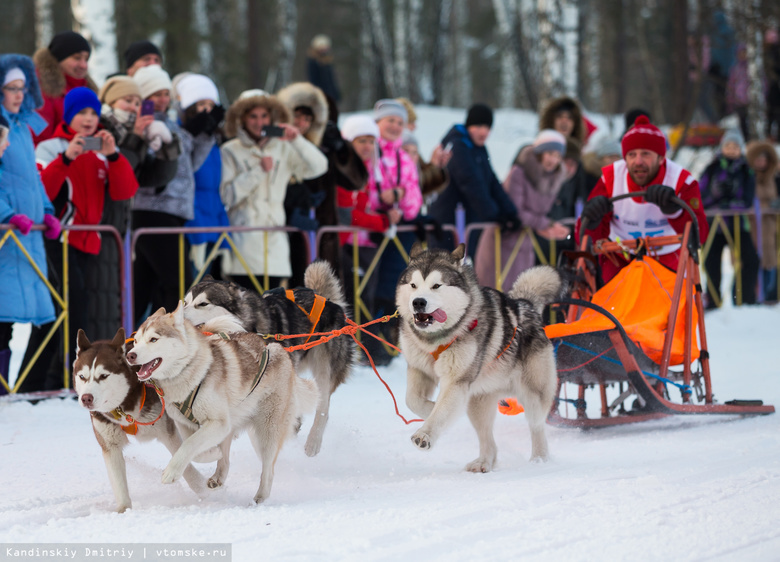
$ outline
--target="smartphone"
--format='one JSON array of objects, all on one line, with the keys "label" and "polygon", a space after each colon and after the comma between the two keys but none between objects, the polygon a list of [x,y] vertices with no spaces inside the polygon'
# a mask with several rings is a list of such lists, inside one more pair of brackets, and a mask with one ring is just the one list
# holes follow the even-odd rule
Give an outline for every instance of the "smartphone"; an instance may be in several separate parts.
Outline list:
[{"label": "smartphone", "polygon": [[83,137],[83,147],[85,151],[100,151],[102,147],[102,137],[97,137],[91,136],[93,137]]},{"label": "smartphone", "polygon": [[141,116],[150,115],[154,115],[155,110],[154,109],[154,100],[143,100],[141,108]]},{"label": "smartphone", "polygon": [[452,142],[448,142],[446,146],[443,146],[443,151],[444,153],[448,153],[452,151],[453,145],[453,143]]},{"label": "smartphone", "polygon": [[284,134],[285,128],[273,125],[267,125],[263,127],[261,134],[262,137],[282,137]]}]

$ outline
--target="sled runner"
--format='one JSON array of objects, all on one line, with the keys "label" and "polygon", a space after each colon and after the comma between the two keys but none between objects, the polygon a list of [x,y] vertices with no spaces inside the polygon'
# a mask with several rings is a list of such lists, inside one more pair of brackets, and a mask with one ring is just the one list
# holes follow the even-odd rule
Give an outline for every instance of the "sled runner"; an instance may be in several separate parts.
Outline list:
[{"label": "sled runner", "polygon": [[[718,404],[713,394],[703,309],[698,258],[699,238],[696,218],[689,206],[679,198],[674,198],[693,218],[682,235],[656,237],[615,242],[606,240],[593,245],[593,254],[634,254],[634,259],[603,287],[596,290],[594,269],[588,267],[587,237],[583,237],[582,252],[578,253],[575,265],[577,279],[570,298],[564,299],[558,305],[567,305],[566,322],[547,326],[545,331],[555,346],[558,375],[558,394],[547,421],[553,425],[587,428],[608,426],[649,420],[676,414],[714,414],[753,415],[774,413],[775,408],[758,400],[735,400]],[[679,267],[676,274],[651,257],[660,247],[681,243]],[[597,395],[601,411],[595,416],[589,417],[588,400]],[[613,197],[612,201],[631,196],[644,196],[644,191]],[[575,396],[568,395],[573,386]]]}]

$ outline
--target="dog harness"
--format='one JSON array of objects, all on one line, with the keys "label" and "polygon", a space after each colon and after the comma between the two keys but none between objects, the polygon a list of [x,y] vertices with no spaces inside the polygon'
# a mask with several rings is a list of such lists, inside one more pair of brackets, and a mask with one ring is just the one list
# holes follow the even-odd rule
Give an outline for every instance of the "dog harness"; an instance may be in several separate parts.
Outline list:
[{"label": "dog harness", "polygon": [[[196,419],[192,411],[192,407],[200,389],[200,384],[181,402],[171,402],[188,420],[200,426],[200,422]],[[247,395],[248,396],[253,392],[260,382],[266,370],[268,363],[268,350],[264,349],[259,362],[259,368],[253,380],[251,388]],[[230,336],[222,332],[217,334],[224,340],[230,340]]]},{"label": "dog harness", "polygon": [[[125,413],[120,406],[108,413],[116,420],[124,419],[131,424],[126,426],[120,424],[120,426],[124,432],[130,435],[137,435],[139,425],[152,425],[158,421],[162,416],[164,412],[164,404],[163,402],[160,414],[152,422],[138,422],[132,415]],[[139,416],[142,411],[146,400],[146,383],[142,387],[142,394],[139,409]]]},{"label": "dog harness", "polygon": [[286,290],[285,293],[287,298],[298,306],[301,311],[306,314],[312,326],[309,336],[304,343],[308,343],[315,331],[327,301],[326,297],[316,294],[314,296],[314,302],[311,311],[307,312],[303,307],[296,302],[294,290]]},{"label": "dog harness", "polygon": [[[458,336],[455,336],[449,343],[438,346],[437,349],[430,353],[433,357],[434,361],[438,360],[439,356],[445,351],[457,340]],[[472,323],[469,327],[469,331],[473,331],[478,324],[478,320],[474,319]]]}]

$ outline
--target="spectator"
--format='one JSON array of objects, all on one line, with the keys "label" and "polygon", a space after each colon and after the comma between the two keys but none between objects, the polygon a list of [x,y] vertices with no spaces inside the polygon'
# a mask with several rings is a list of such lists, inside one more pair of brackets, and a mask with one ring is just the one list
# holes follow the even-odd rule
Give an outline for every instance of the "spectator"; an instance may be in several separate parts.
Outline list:
[{"label": "spectator", "polygon": [[[221,148],[222,162],[222,179],[220,193],[232,225],[259,227],[281,227],[285,225],[284,199],[287,186],[292,176],[304,179],[318,177],[327,171],[327,159],[318,148],[305,139],[294,126],[289,123],[290,117],[285,107],[276,97],[258,90],[250,90],[242,94],[228,109],[224,131],[229,139]],[[280,286],[283,280],[291,275],[288,237],[285,232],[235,232],[234,239],[252,274],[269,276],[269,288]],[[247,272],[234,255],[223,266],[223,271],[229,274],[234,281],[246,287],[253,287]],[[272,137],[264,134],[264,126],[273,125],[282,128],[282,137]]]},{"label": "spectator", "polygon": [[[505,230],[514,231],[519,230],[521,223],[514,205],[496,177],[491,165],[485,144],[493,124],[493,111],[485,104],[474,104],[468,111],[465,124],[454,125],[441,142],[442,147],[452,146],[452,156],[447,166],[450,177],[450,183],[430,206],[431,216],[441,224],[455,224],[455,214],[457,206],[462,205],[465,211],[465,225],[477,222],[499,222]],[[474,233],[467,242],[468,254],[473,257],[480,234]],[[446,246],[452,246],[451,240]]]},{"label": "spectator", "polygon": [[709,77],[713,85],[714,103],[718,120],[725,115],[726,86],[731,69],[735,61],[736,49],[735,31],[728,21],[726,14],[721,11],[714,11],[713,16],[713,26],[711,36],[711,64],[709,70]]},{"label": "spectator", "polygon": [[333,64],[333,57],[331,51],[331,40],[327,35],[319,34],[312,39],[310,47],[307,53],[307,78],[310,83],[321,89],[326,96],[334,100],[337,105],[341,101],[341,96],[334,71]]},{"label": "spectator", "polygon": [[127,76],[133,77],[138,70],[143,67],[153,65],[162,66],[162,55],[158,47],[150,41],[146,40],[141,40],[131,43],[124,52],[124,59]]},{"label": "spectator", "polygon": [[761,264],[764,294],[765,301],[772,302],[778,302],[777,255],[777,234],[778,212],[780,208],[780,160],[774,146],[766,141],[754,141],[747,145],[746,157],[748,164],[755,174],[756,194],[762,215],[761,220],[761,231],[755,235],[756,241],[761,246]]},{"label": "spectator", "polygon": [[776,28],[766,29],[764,40],[764,65],[767,82],[766,99],[767,113],[766,136],[776,142],[780,141],[780,37]]},{"label": "spectator", "polygon": [[625,114],[624,117],[625,128],[623,133],[620,138],[622,140],[623,137],[633,125],[638,117],[645,116],[648,120],[648,121],[652,122],[652,117],[649,111],[639,107],[628,110]]},{"label": "spectator", "polygon": [[[582,212],[581,221],[587,221],[585,234],[595,241],[607,238],[611,240],[681,234],[691,217],[671,200],[675,195],[684,201],[695,211],[701,240],[706,240],[708,227],[701,203],[701,197],[698,184],[690,173],[674,162],[666,158],[666,141],[663,133],[644,116],[640,116],[624,136],[621,143],[623,158],[602,170],[602,176],[592,192]],[[628,264],[629,259],[620,255],[612,255],[613,261],[602,254],[599,258],[604,282],[608,282],[617,272]],[[657,253],[658,262],[673,270],[677,270],[680,253],[680,244],[663,247]],[[608,199],[621,194],[635,192],[648,191],[646,199],[627,198],[613,203]],[[578,240],[582,235],[580,221],[577,227]]]},{"label": "spectator", "polygon": [[[32,134],[41,132],[46,125],[45,121],[35,110],[42,105],[43,101],[33,62],[29,57],[15,54],[0,55],[0,113],[7,128],[7,137],[1,144],[4,151],[0,168],[0,222],[13,225],[17,229],[16,235],[42,274],[47,275],[47,265],[43,236],[52,239],[58,238],[60,231],[59,221],[53,216],[54,209],[47,196],[36,168]],[[13,323],[32,323],[34,327],[50,328],[55,316],[52,299],[44,282],[15,243],[8,240],[0,251],[0,274],[3,280],[0,284],[0,371],[7,380],[11,355],[10,345]],[[31,372],[18,390],[25,392],[45,389],[48,364],[38,371],[42,376],[37,379]],[[44,338],[31,338],[23,364],[28,364]],[[45,232],[30,230],[33,224],[46,224]],[[39,363],[45,364],[46,356]],[[46,333],[40,328],[37,333]]]},{"label": "spectator", "polygon": [[[534,229],[536,233],[548,239],[565,240],[569,235],[569,227],[547,217],[569,173],[563,162],[566,140],[563,134],[551,129],[546,129],[539,132],[532,145],[522,148],[504,186],[518,211],[519,217],[523,224]],[[481,284],[508,292],[519,274],[534,265],[535,257],[532,241],[528,236],[524,239],[503,283],[498,287],[495,273],[494,228],[488,228],[481,235],[475,261],[475,270]],[[501,237],[501,268],[505,266],[519,238],[519,232]]]},{"label": "spectator", "polygon": [[[689,63],[688,80],[690,88],[698,88],[699,93],[696,108],[702,112],[707,122],[714,123],[718,121],[713,103],[713,84],[709,77],[709,69],[711,65],[710,54],[710,42],[708,36],[702,35],[698,41],[696,35],[690,34],[688,38],[688,59]],[[630,123],[636,119],[635,115]],[[694,118],[698,121],[698,115]],[[626,131],[630,125],[626,125]]]},{"label": "spectator", "polygon": [[449,182],[449,175],[446,166],[451,156],[451,150],[445,151],[439,144],[435,148],[430,162],[426,162],[419,156],[419,146],[415,135],[408,130],[403,133],[402,140],[402,149],[407,153],[417,166],[420,187],[423,198],[423,203],[421,207],[421,215],[428,215],[428,209],[430,204],[447,186]]},{"label": "spectator", "polygon": [[91,52],[91,44],[81,35],[72,31],[64,31],[55,35],[48,46],[37,50],[33,58],[36,66],[44,101],[43,107],[38,110],[42,117],[47,121],[48,125],[41,133],[35,136],[35,145],[51,137],[63,119],[63,106],[65,94],[77,87],[87,87],[97,92],[98,88],[88,75],[88,63]]},{"label": "spectator", "polygon": [[586,173],[586,189],[587,193],[586,198],[588,197],[600,178],[602,173],[602,168],[608,166],[621,159],[622,159],[620,141],[612,139],[603,139],[594,152],[589,152],[583,155],[582,159],[582,163]]},{"label": "spectator", "polygon": [[[172,83],[168,74],[158,64],[139,68],[134,77],[143,98],[154,102],[155,121],[146,128],[144,135],[153,151],[172,141],[175,134],[180,139],[181,150],[174,179],[164,186],[142,186],[135,198],[132,219],[134,229],[148,227],[183,227],[186,221],[194,219],[195,186],[193,174],[205,161],[215,141],[218,112],[215,100],[208,97],[216,92],[216,88],[185,88],[183,81],[179,86],[179,96],[200,101],[204,99],[212,103],[201,104],[191,119],[183,116],[181,125],[170,120],[167,114],[171,101]],[[134,314],[137,322],[141,322],[150,304],[152,312],[160,307],[173,311],[181,296],[179,292],[179,244],[177,235],[148,235],[139,238],[136,248],[136,258],[134,270]],[[191,269],[184,267],[185,287],[191,282]]]},{"label": "spectator", "polygon": [[[118,150],[113,136],[107,131],[98,129],[101,104],[96,94],[86,86],[72,89],[66,96],[63,107],[63,119],[51,138],[40,143],[36,149],[36,158],[44,186],[61,222],[68,225],[96,225],[101,222],[106,194],[113,200],[128,200],[137,192],[138,184],[128,161]],[[94,231],[74,231],[68,235],[69,326],[71,336],[80,328],[85,328],[89,321],[92,290],[86,281],[98,266],[98,257],[101,247],[101,235]],[[62,280],[64,272],[61,244],[53,242],[47,244],[48,257]],[[64,343],[69,364],[75,357],[75,337]],[[86,138],[100,139],[101,147],[93,149],[85,146]],[[103,334],[95,337],[107,337]]]},{"label": "spectator", "polygon": [[539,123],[539,130],[550,129],[556,130],[562,134],[567,138],[573,138],[579,142],[580,146],[584,146],[588,135],[588,128],[582,114],[582,110],[578,102],[574,99],[570,97],[561,97],[550,100],[545,106],[540,114]]},{"label": "spectator", "polygon": [[[731,210],[748,210],[752,208],[755,195],[755,177],[743,155],[744,141],[739,131],[733,130],[726,132],[722,137],[719,150],[715,157],[705,169],[699,182],[704,209]],[[740,229],[740,244],[742,287],[742,302],[746,304],[755,304],[759,262],[757,253],[752,238],[749,217],[745,216],[724,217],[726,225],[731,227],[726,235],[720,228],[714,234],[711,247],[705,261],[705,269],[709,278],[708,289],[714,291],[714,295],[708,292],[705,307],[709,309],[716,308],[721,301],[720,285],[722,253],[727,244],[728,238],[734,239],[736,229]],[[736,284],[733,292],[736,303]],[[714,220],[708,219],[710,228]]]},{"label": "spectator", "polygon": [[734,113],[738,116],[740,128],[744,139],[750,139],[750,130],[748,118],[748,110],[750,102],[750,80],[748,71],[747,48],[745,44],[739,44],[737,50],[737,57],[736,62],[732,67],[728,78],[726,94],[727,113]]},{"label": "spectator", "polygon": [[400,97],[395,99],[403,105],[407,112],[407,116],[406,127],[410,132],[414,132],[416,128],[417,115],[414,106],[408,98]]}]

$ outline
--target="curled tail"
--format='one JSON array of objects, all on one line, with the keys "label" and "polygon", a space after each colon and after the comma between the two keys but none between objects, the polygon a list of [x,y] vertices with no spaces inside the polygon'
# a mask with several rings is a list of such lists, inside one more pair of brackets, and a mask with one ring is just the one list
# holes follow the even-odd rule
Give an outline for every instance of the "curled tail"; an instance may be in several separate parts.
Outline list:
[{"label": "curled tail", "polygon": [[304,274],[304,285],[308,288],[332,302],[346,309],[347,304],[342,285],[338,278],[327,261],[323,260],[316,260],[307,267]]},{"label": "curled tail", "polygon": [[531,268],[523,272],[515,281],[509,293],[510,297],[514,299],[523,299],[531,302],[540,315],[546,305],[562,297],[566,287],[563,279],[557,270],[549,266],[542,265]]}]

